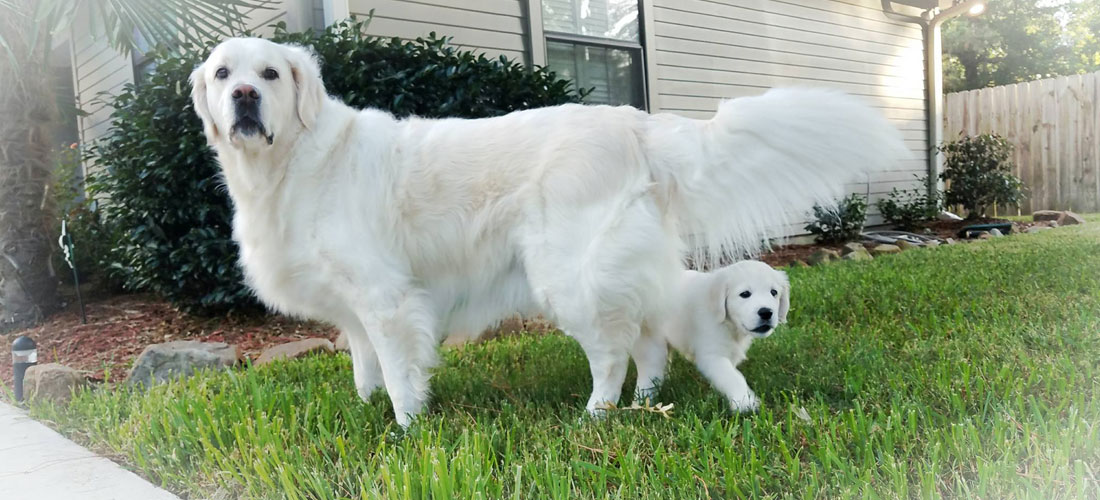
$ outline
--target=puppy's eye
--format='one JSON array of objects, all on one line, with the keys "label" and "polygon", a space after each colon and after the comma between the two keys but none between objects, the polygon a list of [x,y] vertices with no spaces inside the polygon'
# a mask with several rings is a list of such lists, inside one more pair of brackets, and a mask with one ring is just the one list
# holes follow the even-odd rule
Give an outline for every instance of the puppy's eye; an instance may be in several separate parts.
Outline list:
[{"label": "puppy's eye", "polygon": [[770,292],[773,297],[776,296],[777,296],[777,291],[774,289],[772,289],[771,292]]},{"label": "puppy's eye", "polygon": [[751,296],[751,292],[746,290],[742,292],[738,295],[742,298],[748,298]]},{"label": "puppy's eye", "polygon": [[216,70],[215,74],[215,78],[220,79],[224,79],[228,77],[228,69],[224,67],[221,67]]},{"label": "puppy's eye", "polygon": [[271,68],[266,68],[262,73],[262,77],[266,80],[274,80],[279,77],[278,73],[275,69]]}]

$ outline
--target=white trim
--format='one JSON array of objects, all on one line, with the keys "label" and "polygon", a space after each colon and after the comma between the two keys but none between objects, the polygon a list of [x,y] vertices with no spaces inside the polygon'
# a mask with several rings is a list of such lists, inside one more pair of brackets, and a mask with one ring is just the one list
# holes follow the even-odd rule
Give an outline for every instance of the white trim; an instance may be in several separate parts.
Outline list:
[{"label": "white trim", "polygon": [[656,88],[658,82],[657,75],[655,24],[653,17],[654,9],[653,0],[639,0],[639,6],[643,24],[641,27],[643,35],[642,46],[642,51],[644,78],[646,108],[650,114],[661,111],[657,105],[656,99],[657,95]]},{"label": "white trim", "polygon": [[324,21],[327,26],[346,19],[350,17],[350,9],[349,0],[323,0]]},{"label": "white trim", "polygon": [[543,66],[547,65],[546,40],[543,26],[541,0],[526,0],[529,41],[529,47],[530,51],[529,58],[532,66]]}]

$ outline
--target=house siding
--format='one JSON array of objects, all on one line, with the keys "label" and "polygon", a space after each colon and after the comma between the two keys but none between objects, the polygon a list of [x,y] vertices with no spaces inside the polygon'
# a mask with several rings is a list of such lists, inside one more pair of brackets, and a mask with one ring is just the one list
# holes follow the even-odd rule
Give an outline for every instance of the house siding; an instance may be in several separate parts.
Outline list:
[{"label": "house siding", "polygon": [[900,130],[913,155],[895,169],[850,186],[852,191],[870,195],[869,223],[882,222],[873,203],[895,188],[911,189],[922,185],[916,178],[926,174],[928,151],[922,30],[917,26],[890,20],[882,14],[879,0],[652,0],[652,45],[647,54],[654,59],[651,95],[654,111],[670,112],[697,118],[711,117],[721,99],[760,94],[770,87],[808,85],[835,88],[861,97],[882,111]]},{"label": "house siding", "polygon": [[367,30],[368,34],[387,37],[395,37],[410,40],[425,36],[432,32],[453,37],[452,43],[456,46],[482,53],[492,57],[503,56],[518,61],[529,63],[526,0],[349,0],[349,9],[352,14],[364,19],[374,12]]}]

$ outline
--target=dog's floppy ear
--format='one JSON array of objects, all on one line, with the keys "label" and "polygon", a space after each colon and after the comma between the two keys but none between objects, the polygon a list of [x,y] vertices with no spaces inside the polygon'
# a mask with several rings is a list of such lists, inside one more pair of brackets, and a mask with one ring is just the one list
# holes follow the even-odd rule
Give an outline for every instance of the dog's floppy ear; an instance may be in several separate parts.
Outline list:
[{"label": "dog's floppy ear", "polygon": [[306,129],[312,128],[320,111],[326,95],[317,60],[311,51],[303,46],[285,46],[288,50],[288,60],[296,90],[296,107],[299,120]]},{"label": "dog's floppy ear", "polygon": [[732,287],[732,278],[731,273],[723,272],[715,275],[707,294],[708,312],[717,323],[721,323],[727,320],[729,316],[727,303],[729,294]]},{"label": "dog's floppy ear", "polygon": [[219,135],[219,130],[210,112],[207,97],[207,87],[204,75],[205,63],[198,66],[191,74],[189,78],[191,86],[191,97],[195,111],[202,121],[204,128],[204,133],[209,143],[213,144],[217,142]]},{"label": "dog's floppy ear", "polygon": [[787,322],[787,317],[790,305],[790,300],[791,288],[787,274],[783,271],[778,271],[776,271],[781,278],[781,289],[779,290],[780,302],[778,313],[778,324],[782,324]]}]

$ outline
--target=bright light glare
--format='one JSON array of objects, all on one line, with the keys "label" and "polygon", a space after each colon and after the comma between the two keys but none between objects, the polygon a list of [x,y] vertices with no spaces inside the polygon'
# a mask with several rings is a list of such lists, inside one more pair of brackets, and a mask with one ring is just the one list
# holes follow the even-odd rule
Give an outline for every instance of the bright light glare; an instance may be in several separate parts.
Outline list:
[{"label": "bright light glare", "polygon": [[973,16],[977,16],[981,14],[985,11],[986,6],[984,2],[979,2],[970,7],[968,11],[968,15]]}]

